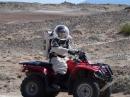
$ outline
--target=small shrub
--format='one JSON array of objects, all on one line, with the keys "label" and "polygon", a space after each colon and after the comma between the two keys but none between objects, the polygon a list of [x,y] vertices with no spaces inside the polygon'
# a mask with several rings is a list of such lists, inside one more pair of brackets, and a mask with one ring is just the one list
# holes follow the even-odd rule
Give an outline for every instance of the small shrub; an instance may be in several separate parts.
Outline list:
[{"label": "small shrub", "polygon": [[123,10],[130,10],[130,5],[129,7],[127,7]]},{"label": "small shrub", "polygon": [[125,24],[121,25],[120,34],[123,34],[125,36],[130,36],[130,22],[126,22],[128,23],[123,23]]}]

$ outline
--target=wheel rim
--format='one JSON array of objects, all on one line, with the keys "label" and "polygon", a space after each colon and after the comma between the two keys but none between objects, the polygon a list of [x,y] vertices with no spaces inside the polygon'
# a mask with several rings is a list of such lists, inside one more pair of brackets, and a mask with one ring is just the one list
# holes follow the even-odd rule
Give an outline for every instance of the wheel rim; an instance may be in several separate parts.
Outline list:
[{"label": "wheel rim", "polygon": [[88,84],[87,83],[85,84],[80,84],[77,88],[77,92],[76,90],[78,97],[92,97],[93,93],[93,91],[92,87]]},{"label": "wheel rim", "polygon": [[37,94],[39,89],[37,84],[34,82],[31,82],[27,83],[27,84],[25,89],[27,94],[33,96]]}]

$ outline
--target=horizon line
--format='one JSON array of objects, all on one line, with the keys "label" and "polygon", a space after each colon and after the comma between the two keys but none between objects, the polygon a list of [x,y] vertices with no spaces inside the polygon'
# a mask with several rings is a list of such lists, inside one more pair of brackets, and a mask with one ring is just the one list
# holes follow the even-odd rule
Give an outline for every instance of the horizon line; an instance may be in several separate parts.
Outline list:
[{"label": "horizon line", "polygon": [[122,3],[101,3],[95,2],[97,3],[89,2],[84,3],[86,2],[77,3],[65,1],[57,3],[52,2],[50,3],[38,2],[32,1],[28,2],[30,1],[0,1],[1,4],[1,2],[4,3],[33,3],[44,4],[42,5],[47,4],[56,4],[69,3],[77,5],[80,4],[94,4],[101,5],[99,4],[106,5],[110,4],[113,5],[119,5],[117,4],[124,5],[130,5],[130,4]]}]

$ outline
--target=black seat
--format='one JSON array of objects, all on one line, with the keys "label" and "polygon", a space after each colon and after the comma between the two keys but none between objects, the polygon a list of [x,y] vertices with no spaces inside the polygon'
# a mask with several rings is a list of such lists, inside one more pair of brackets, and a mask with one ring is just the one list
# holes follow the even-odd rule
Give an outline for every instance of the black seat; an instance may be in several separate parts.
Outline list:
[{"label": "black seat", "polygon": [[26,65],[39,66],[47,68],[52,68],[52,64],[47,62],[35,61],[31,61],[29,62],[22,62],[18,64],[21,64]]}]

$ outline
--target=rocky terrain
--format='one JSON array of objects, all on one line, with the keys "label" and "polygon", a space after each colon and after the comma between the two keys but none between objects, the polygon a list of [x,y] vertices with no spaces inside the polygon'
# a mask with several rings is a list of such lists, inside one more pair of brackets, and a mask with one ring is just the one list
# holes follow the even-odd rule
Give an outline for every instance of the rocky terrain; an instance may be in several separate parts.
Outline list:
[{"label": "rocky terrain", "polygon": [[[19,93],[19,87],[22,80],[24,76],[20,71],[21,67],[17,64],[21,61],[34,60],[44,60],[43,48],[44,38],[43,33],[48,30],[53,29],[56,25],[61,24],[65,24],[70,28],[71,34],[73,37],[73,42],[72,46],[75,48],[82,48],[88,55],[88,59],[94,62],[101,62],[105,63],[110,64],[114,72],[115,78],[120,76],[120,79],[116,81],[116,82],[113,86],[113,93],[120,93],[112,96],[117,97],[117,95],[128,94],[130,93],[129,89],[130,87],[130,70],[129,72],[130,64],[130,36],[123,36],[119,34],[120,25],[125,22],[130,20],[130,12],[127,5],[116,5],[106,4],[102,5],[84,4],[79,4],[77,5],[69,3],[55,4],[47,4],[45,5],[37,3],[33,4],[34,3],[19,3],[1,2],[0,5],[0,94],[6,94],[11,95],[9,94],[18,95]],[[63,97],[59,95],[58,97]],[[126,95],[125,97],[130,97]]]}]

